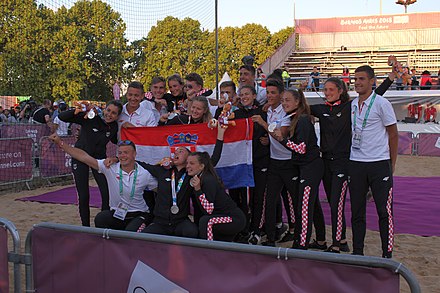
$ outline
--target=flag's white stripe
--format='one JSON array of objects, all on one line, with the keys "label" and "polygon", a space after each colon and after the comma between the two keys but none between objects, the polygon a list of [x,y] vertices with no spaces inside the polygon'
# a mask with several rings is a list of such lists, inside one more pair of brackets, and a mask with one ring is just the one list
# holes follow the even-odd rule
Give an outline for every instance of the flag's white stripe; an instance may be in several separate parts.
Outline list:
[{"label": "flag's white stripe", "polygon": [[[251,149],[252,145],[250,141],[237,141],[239,142],[225,143],[223,147],[221,158],[216,167],[221,167],[232,166],[240,164],[252,164],[252,153]],[[151,146],[137,145],[137,155],[136,160],[143,161],[152,164],[158,163],[162,158],[170,156],[170,146]],[[197,151],[207,151],[211,156],[214,149],[214,145],[197,145]]]}]

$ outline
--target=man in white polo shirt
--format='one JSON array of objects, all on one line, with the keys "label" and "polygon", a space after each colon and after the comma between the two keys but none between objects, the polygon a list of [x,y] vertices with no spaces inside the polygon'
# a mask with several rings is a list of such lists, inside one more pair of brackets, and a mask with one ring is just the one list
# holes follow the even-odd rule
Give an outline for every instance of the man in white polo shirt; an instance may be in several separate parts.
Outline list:
[{"label": "man in white polo shirt", "polygon": [[142,167],[135,161],[136,153],[136,148],[133,142],[126,140],[118,142],[118,154],[119,162],[107,168],[104,164],[104,160],[98,160],[90,156],[82,150],[64,143],[58,135],[54,134],[49,138],[59,145],[63,150],[74,158],[86,164],[104,174],[107,180],[109,191],[109,198],[110,210],[102,211],[95,216],[95,226],[99,228],[107,228],[121,230],[137,231],[142,224],[149,225],[152,221],[152,216],[143,196],[144,189],[152,190],[157,188],[157,181],[147,170]]},{"label": "man in white polo shirt", "polygon": [[349,187],[351,200],[353,243],[353,254],[364,255],[364,241],[366,230],[366,199],[367,191],[371,188],[379,219],[379,226],[382,245],[382,257],[391,258],[394,241],[394,228],[392,207],[393,199],[393,174],[397,157],[398,136],[395,113],[390,102],[371,90],[375,80],[374,70],[368,65],[358,67],[355,71],[355,89],[359,96],[352,101],[351,110],[352,132],[352,140],[349,169],[350,181]]},{"label": "man in white polo shirt", "polygon": [[127,102],[124,106],[121,114],[118,120],[119,128],[123,127],[126,128],[128,127],[157,126],[158,122],[158,115],[153,114],[155,109],[150,101],[143,101],[144,95],[144,89],[143,84],[137,81],[132,81],[128,86],[127,92],[126,94]]}]

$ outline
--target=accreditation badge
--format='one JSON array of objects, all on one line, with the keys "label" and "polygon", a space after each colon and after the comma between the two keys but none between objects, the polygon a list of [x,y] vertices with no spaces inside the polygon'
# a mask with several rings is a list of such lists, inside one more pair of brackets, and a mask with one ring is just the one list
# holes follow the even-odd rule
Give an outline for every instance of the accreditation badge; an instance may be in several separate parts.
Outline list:
[{"label": "accreditation badge", "polygon": [[352,145],[353,149],[360,149],[361,147],[361,142],[362,136],[360,132],[354,132],[353,135],[352,141]]},{"label": "accreditation badge", "polygon": [[113,215],[113,217],[114,217],[121,220],[125,220],[126,214],[127,216],[128,208],[128,204],[121,202],[120,201]]}]

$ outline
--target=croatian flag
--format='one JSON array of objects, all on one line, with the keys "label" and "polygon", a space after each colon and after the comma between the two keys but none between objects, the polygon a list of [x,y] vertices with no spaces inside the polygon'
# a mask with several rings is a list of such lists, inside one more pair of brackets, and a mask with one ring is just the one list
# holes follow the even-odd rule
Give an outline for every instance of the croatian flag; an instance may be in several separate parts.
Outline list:
[{"label": "croatian flag", "polygon": [[[208,152],[211,156],[214,149],[217,135],[217,129],[209,129],[206,122],[202,124],[196,124],[150,127],[144,127],[122,128],[121,139],[126,140],[130,140],[136,145],[137,153],[137,160],[152,164],[157,164],[163,157],[170,157],[176,148],[180,146],[186,147],[193,151]],[[221,158],[216,167],[217,174],[221,177],[226,188],[253,187],[254,185],[252,162],[252,142],[253,122],[249,119],[236,119],[236,126],[229,126],[225,133],[224,142]]]}]

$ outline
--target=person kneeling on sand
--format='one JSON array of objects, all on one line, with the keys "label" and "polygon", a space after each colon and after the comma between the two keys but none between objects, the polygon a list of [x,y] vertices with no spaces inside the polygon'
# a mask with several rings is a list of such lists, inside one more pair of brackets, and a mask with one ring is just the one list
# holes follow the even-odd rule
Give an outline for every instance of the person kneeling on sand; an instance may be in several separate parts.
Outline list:
[{"label": "person kneeling on sand", "polygon": [[136,153],[136,147],[134,143],[129,140],[123,140],[118,143],[118,154],[119,162],[107,168],[103,159],[99,160],[92,157],[82,150],[64,143],[58,135],[54,134],[49,137],[56,144],[75,159],[82,162],[104,174],[107,180],[109,188],[109,194],[110,210],[104,210],[97,214],[95,218],[95,226],[98,228],[107,228],[119,230],[137,231],[142,224],[149,225],[152,221],[153,217],[143,197],[144,189],[152,190],[157,188],[157,181],[148,171],[143,168],[135,161]]}]

